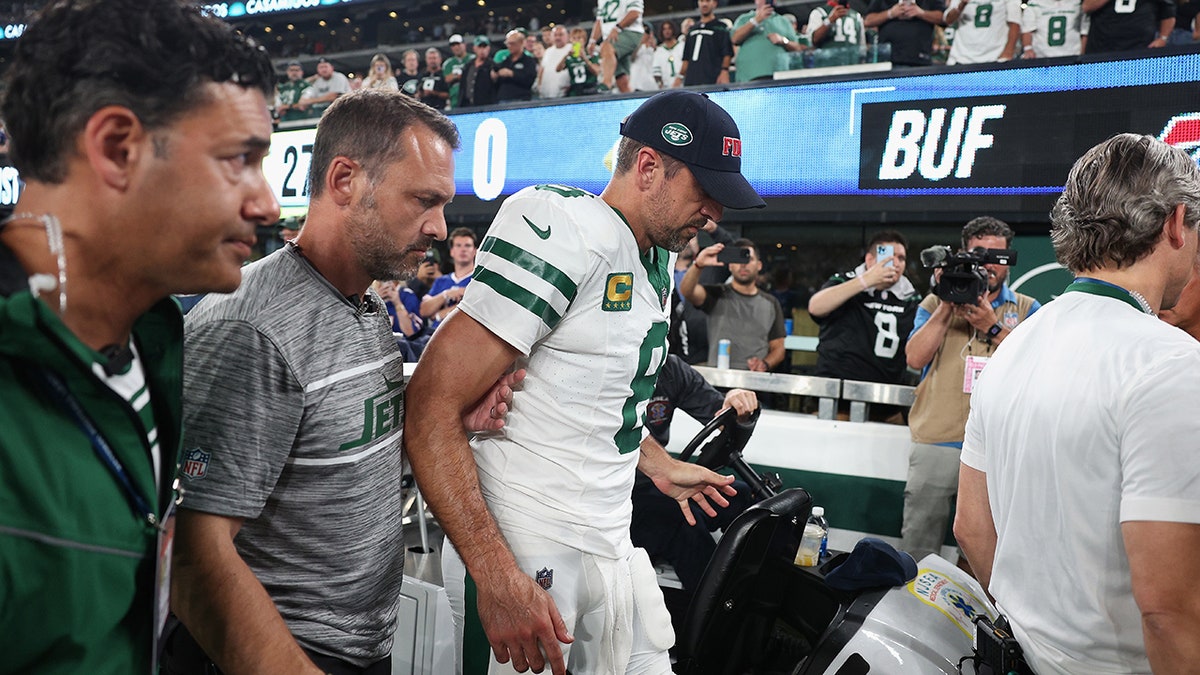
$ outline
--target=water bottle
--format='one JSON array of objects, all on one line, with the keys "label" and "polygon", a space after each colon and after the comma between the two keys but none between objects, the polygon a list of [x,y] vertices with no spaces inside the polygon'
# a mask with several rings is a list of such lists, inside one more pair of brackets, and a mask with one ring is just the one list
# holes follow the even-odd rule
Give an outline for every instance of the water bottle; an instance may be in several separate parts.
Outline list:
[{"label": "water bottle", "polygon": [[823,560],[827,557],[829,525],[824,516],[824,508],[820,506],[813,506],[808,523],[817,525],[821,529],[822,535],[820,543],[819,555],[819,559]]},{"label": "water bottle", "polygon": [[731,343],[729,339],[722,339],[718,341],[717,362],[717,368],[722,369],[730,369],[730,347]]}]

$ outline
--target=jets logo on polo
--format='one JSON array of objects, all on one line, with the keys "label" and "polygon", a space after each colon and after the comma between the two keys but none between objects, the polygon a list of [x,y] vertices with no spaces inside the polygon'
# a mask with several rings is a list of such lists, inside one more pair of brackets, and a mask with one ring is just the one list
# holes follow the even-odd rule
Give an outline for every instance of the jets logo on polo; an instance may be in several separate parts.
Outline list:
[{"label": "jets logo on polo", "polygon": [[182,473],[190,479],[201,479],[206,476],[207,470],[211,457],[211,453],[205,452],[198,448],[194,448],[186,453],[184,462],[182,468]]},{"label": "jets logo on polo", "polygon": [[689,128],[681,123],[676,122],[672,122],[667,124],[662,128],[661,133],[662,137],[669,143],[676,146],[685,146],[691,143],[693,139],[693,135]]},{"label": "jets logo on polo", "polygon": [[1159,136],[1159,140],[1188,152],[1195,159],[1200,161],[1200,113],[1187,113],[1174,116],[1167,123]]},{"label": "jets logo on polo", "polygon": [[549,568],[542,568],[541,570],[537,571],[535,576],[537,584],[545,590],[550,590],[553,584],[553,570]]},{"label": "jets logo on polo", "polygon": [[740,158],[742,153],[742,144],[739,138],[725,136],[723,139],[722,155],[736,157]]},{"label": "jets logo on polo", "polygon": [[615,312],[620,311],[630,311],[632,306],[633,274],[626,272],[608,274],[605,290],[605,295],[602,305],[602,310]]}]

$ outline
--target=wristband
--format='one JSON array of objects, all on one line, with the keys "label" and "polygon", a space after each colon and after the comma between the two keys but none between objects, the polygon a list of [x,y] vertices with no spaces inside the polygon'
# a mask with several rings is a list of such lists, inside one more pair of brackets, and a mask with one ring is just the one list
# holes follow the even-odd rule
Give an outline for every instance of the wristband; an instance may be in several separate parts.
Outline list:
[{"label": "wristband", "polygon": [[759,26],[759,22],[756,17],[752,17],[749,21],[749,22],[752,26],[757,27]]},{"label": "wristband", "polygon": [[986,335],[990,338],[995,338],[1004,330],[1004,326],[999,323],[994,323],[988,330]]},{"label": "wristband", "polygon": [[1167,42],[1169,41],[1169,36],[1167,35],[1161,35],[1161,34],[1157,36],[1157,39]]}]

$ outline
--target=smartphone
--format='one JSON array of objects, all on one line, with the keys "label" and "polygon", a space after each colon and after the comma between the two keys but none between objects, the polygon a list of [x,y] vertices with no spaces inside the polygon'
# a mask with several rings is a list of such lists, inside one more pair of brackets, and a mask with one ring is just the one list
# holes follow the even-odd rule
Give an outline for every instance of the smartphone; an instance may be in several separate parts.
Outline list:
[{"label": "smartphone", "polygon": [[[894,245],[890,244],[886,244],[884,245],[877,245],[876,253],[877,261],[894,255]],[[894,267],[894,260],[890,260],[885,264],[890,267]]]},{"label": "smartphone", "polygon": [[747,264],[751,261],[750,248],[740,247],[726,247],[717,254],[717,261],[727,264]]}]

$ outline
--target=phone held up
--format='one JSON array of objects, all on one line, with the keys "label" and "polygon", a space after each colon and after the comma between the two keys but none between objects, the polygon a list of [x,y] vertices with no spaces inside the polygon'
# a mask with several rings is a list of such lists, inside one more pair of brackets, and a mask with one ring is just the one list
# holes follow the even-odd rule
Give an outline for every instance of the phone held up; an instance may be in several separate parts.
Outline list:
[{"label": "phone held up", "polygon": [[730,246],[721,250],[717,255],[717,261],[726,264],[748,264],[750,261],[750,249],[743,247],[734,247]]},{"label": "phone held up", "polygon": [[[877,245],[876,252],[876,257],[877,261],[894,255],[894,245],[890,244]],[[885,266],[894,267],[894,260],[888,260]]]}]

